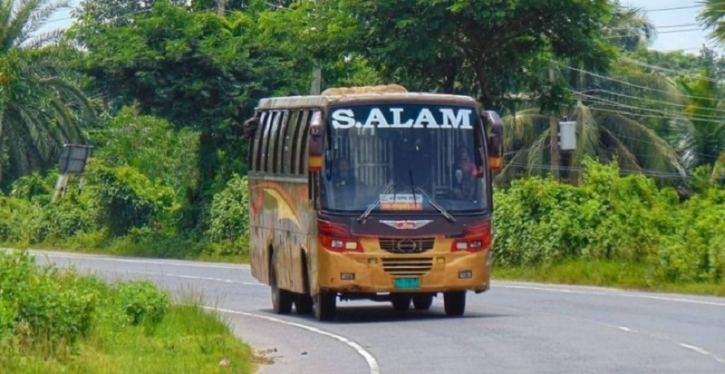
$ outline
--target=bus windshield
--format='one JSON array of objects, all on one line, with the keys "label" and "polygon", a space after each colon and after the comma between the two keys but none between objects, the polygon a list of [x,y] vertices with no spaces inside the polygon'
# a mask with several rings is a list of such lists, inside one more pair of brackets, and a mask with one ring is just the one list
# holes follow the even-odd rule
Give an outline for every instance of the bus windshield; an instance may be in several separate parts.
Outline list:
[{"label": "bus windshield", "polygon": [[[480,119],[474,107],[421,104],[382,104],[335,107],[330,109],[327,122],[329,135],[326,146],[322,182],[322,205],[325,210],[343,212],[362,212],[371,209],[377,212],[421,211],[435,213],[442,209],[450,214],[465,212],[479,212],[489,209],[488,173],[484,166],[476,166],[474,143],[474,127],[478,126]],[[475,177],[481,171],[484,178]]]}]

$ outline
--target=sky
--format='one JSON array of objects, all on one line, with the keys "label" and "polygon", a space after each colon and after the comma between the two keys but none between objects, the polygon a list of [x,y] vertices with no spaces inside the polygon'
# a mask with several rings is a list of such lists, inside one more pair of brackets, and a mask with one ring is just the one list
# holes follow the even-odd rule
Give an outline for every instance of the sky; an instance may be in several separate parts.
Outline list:
[{"label": "sky", "polygon": [[[702,9],[699,0],[620,0],[622,5],[636,7],[646,12],[646,16],[655,26],[659,34],[654,42],[650,45],[650,49],[663,50],[682,50],[688,53],[698,53],[703,44],[716,50],[719,55],[725,51],[721,46],[707,38],[710,30],[705,30],[698,24],[697,15]],[[671,9],[673,8],[686,8],[684,9]]]},{"label": "sky", "polygon": [[[697,23],[696,17],[702,8],[699,4],[701,0],[619,0],[623,5],[637,7],[647,12],[646,16],[655,26],[660,33],[650,47],[652,49],[665,51],[670,50],[682,50],[687,53],[697,54],[704,43],[709,47],[715,49],[718,54],[725,54],[725,49],[707,38],[709,32],[698,25],[692,25]],[[65,9],[55,14],[42,31],[46,31],[52,29],[68,27],[72,21],[69,10]],[[71,0],[71,5],[75,6],[82,0]],[[686,9],[670,9],[683,7]]]}]

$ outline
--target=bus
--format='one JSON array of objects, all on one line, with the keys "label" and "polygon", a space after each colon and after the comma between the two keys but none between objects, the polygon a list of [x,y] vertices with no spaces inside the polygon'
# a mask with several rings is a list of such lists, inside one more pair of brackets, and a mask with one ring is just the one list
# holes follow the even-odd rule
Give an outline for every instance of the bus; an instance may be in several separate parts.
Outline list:
[{"label": "bus", "polygon": [[474,98],[467,96],[408,91],[400,85],[331,88],[318,95],[264,98],[260,100],[253,116],[244,122],[244,131],[249,140],[249,247],[251,272],[254,278],[270,287],[273,310],[278,314],[311,314],[321,321],[335,319],[338,301],[359,300],[390,302],[395,311],[430,309],[434,297],[442,294],[445,313],[449,316],[462,316],[465,311],[467,292],[482,293],[490,289],[492,258],[492,170],[501,170],[503,163],[503,123],[496,112],[483,110]]}]

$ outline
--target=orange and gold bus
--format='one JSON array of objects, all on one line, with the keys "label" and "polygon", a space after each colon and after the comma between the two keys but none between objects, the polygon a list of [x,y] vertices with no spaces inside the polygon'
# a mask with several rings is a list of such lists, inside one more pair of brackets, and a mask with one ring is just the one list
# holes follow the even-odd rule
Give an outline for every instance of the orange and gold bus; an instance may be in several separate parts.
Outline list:
[{"label": "orange and gold bus", "polygon": [[405,311],[412,305],[421,311],[430,308],[434,297],[442,293],[446,315],[461,316],[465,310],[467,291],[482,293],[490,288],[492,233],[492,170],[501,169],[503,161],[503,124],[495,112],[482,110],[475,99],[466,96],[410,92],[398,85],[330,89],[315,96],[273,97],[260,100],[254,116],[245,122],[245,132],[249,138],[250,256],[252,274],[259,281],[270,286],[273,309],[278,315],[291,313],[293,306],[299,314],[313,313],[320,320],[334,319],[337,301],[361,299],[391,302],[394,310]]}]

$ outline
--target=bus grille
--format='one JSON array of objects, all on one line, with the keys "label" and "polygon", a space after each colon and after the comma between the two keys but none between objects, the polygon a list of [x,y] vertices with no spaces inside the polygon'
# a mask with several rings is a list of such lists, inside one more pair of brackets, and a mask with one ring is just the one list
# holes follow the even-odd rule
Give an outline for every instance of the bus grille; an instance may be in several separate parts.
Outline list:
[{"label": "bus grille", "polygon": [[432,269],[433,262],[433,258],[383,258],[382,261],[384,271],[395,276],[421,276]]},{"label": "bus grille", "polygon": [[436,238],[430,237],[428,238],[379,238],[379,244],[381,249],[391,253],[402,254],[417,254],[425,252],[432,249]]}]

